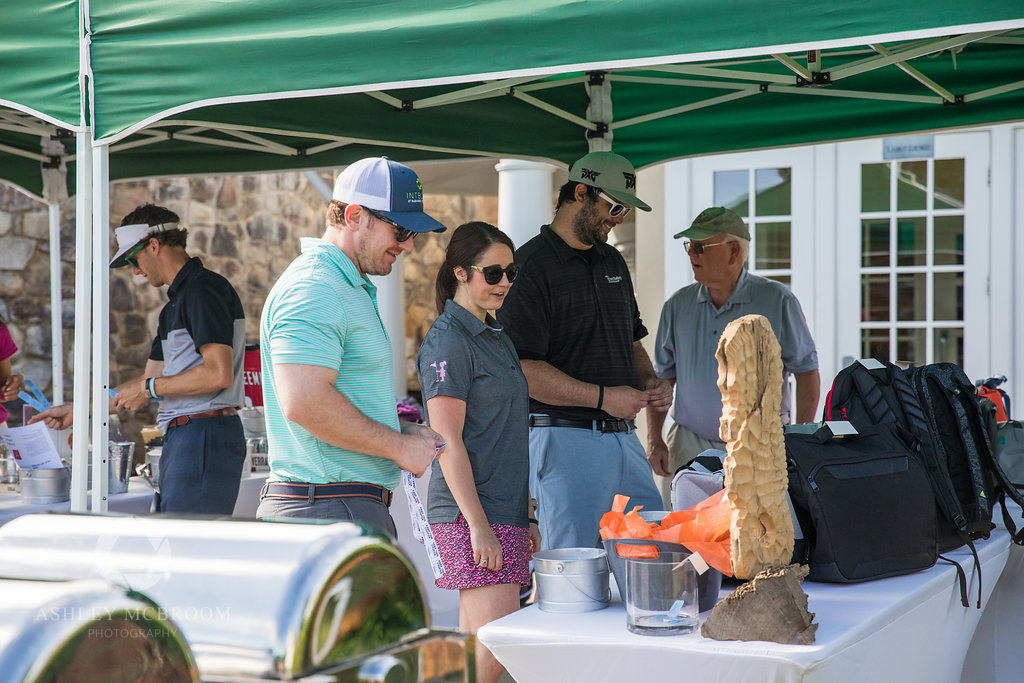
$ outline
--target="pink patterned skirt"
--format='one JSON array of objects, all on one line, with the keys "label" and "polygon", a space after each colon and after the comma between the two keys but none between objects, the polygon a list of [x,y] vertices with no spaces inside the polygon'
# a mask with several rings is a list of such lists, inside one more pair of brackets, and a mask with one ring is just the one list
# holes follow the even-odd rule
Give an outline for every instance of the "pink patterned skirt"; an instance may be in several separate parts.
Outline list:
[{"label": "pink patterned skirt", "polygon": [[445,574],[435,581],[437,588],[457,590],[488,585],[511,584],[529,585],[529,529],[510,525],[490,525],[502,548],[502,570],[494,571],[480,566],[474,562],[469,528],[463,516],[459,515],[456,523],[439,523],[430,525],[445,568]]}]

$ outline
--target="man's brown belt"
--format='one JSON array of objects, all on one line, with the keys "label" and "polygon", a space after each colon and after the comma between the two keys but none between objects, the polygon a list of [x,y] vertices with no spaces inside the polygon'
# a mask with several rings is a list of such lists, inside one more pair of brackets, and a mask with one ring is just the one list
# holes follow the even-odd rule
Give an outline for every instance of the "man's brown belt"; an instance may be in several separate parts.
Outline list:
[{"label": "man's brown belt", "polygon": [[182,426],[195,419],[211,418],[232,416],[238,414],[234,407],[223,408],[191,414],[179,416],[172,419],[169,423],[168,427],[177,426]]}]

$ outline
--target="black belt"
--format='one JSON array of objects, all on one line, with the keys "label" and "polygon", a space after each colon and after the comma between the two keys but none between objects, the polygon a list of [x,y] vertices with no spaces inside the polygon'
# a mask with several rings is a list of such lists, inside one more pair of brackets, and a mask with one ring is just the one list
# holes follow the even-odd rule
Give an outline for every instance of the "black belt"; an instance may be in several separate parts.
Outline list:
[{"label": "black belt", "polygon": [[308,499],[311,505],[315,499],[328,499],[348,497],[368,497],[379,501],[390,507],[392,499],[392,491],[377,485],[362,483],[326,483],[322,484],[285,482],[267,482],[261,491],[260,498],[268,497],[296,499]]},{"label": "black belt", "polygon": [[616,433],[633,431],[635,427],[634,421],[616,418],[591,420],[580,420],[556,418],[545,415],[531,415],[529,419],[530,427],[561,427],[587,429],[605,433]]}]

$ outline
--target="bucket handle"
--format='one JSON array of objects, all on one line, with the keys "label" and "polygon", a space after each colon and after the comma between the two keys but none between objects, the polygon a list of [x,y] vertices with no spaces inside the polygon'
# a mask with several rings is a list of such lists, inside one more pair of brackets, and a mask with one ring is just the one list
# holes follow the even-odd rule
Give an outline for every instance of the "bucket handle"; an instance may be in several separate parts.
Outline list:
[{"label": "bucket handle", "polygon": [[566,579],[576,590],[592,601],[598,603],[607,603],[610,599],[610,588],[606,586],[602,597],[594,597],[586,590],[580,586],[572,579],[572,575],[564,573],[565,568],[563,563],[559,562],[555,568],[559,575]]},{"label": "bucket handle", "polygon": [[[614,539],[607,539],[613,543],[612,550],[618,558],[625,559],[618,551],[617,544],[622,544],[636,546],[649,546],[655,548],[656,554],[653,559],[657,559],[661,557],[662,552],[684,552],[689,553],[691,551],[681,544],[653,539],[618,538]],[[670,546],[679,546],[683,550],[676,550]]]}]

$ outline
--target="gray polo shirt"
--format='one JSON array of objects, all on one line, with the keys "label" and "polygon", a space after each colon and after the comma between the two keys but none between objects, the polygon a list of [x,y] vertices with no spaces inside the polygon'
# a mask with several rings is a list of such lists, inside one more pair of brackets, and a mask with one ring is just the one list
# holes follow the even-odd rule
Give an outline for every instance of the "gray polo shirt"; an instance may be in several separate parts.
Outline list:
[{"label": "gray polo shirt", "polygon": [[[486,324],[449,299],[443,312],[428,331],[417,356],[417,370],[424,403],[438,394],[459,399],[467,403],[463,436],[480,501],[489,523],[527,527],[529,494],[528,389],[515,348],[509,338],[491,317]],[[428,497],[427,515],[429,523],[454,523],[460,511],[448,487],[438,461],[432,465]]]},{"label": "gray polo shirt", "polygon": [[716,309],[705,286],[695,282],[677,291],[664,305],[657,332],[654,363],[656,373],[660,378],[676,378],[673,417],[675,422],[710,440],[718,440],[722,405],[720,392],[717,386],[718,366],[715,355],[719,340],[727,324],[745,315],[758,314],[767,318],[780,344],[784,373],[781,412],[788,417],[792,404],[788,388],[788,376],[819,368],[816,349],[798,300],[785,285],[750,273],[744,269],[731,296],[721,308]]}]

